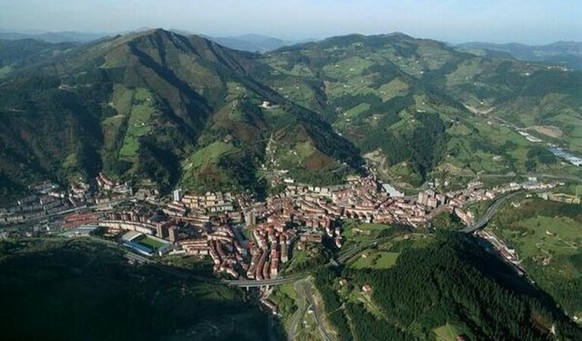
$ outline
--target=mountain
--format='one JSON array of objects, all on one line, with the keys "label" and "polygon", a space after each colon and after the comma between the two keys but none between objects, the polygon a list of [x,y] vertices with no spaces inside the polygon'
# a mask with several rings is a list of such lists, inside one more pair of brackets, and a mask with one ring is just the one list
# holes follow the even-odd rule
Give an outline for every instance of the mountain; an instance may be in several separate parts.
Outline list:
[{"label": "mountain", "polygon": [[501,55],[510,56],[520,60],[529,61],[545,62],[551,64],[556,64],[561,65],[579,70],[582,70],[582,42],[567,42],[562,41],[542,46],[533,46],[515,43],[503,44],[499,44],[476,42],[460,44],[454,47],[463,52],[468,52],[484,56],[497,56]]},{"label": "mountain", "polygon": [[[47,177],[62,182],[95,176],[100,169],[121,181],[151,179],[165,191],[180,183],[187,188],[204,190],[213,189],[252,190],[263,193],[269,179],[280,170],[299,180],[329,182],[358,167],[360,160],[357,148],[340,136],[317,114],[294,103],[252,77],[255,69],[264,68],[257,55],[228,49],[202,38],[194,36],[187,37],[163,30],[150,30],[107,39],[84,45],[38,64],[10,74],[0,85],[0,117],[3,123],[0,130],[0,170],[12,183],[21,184]],[[271,102],[268,109],[258,107],[265,101]]]},{"label": "mountain", "polygon": [[[256,76],[284,95],[322,115],[338,132],[358,146],[369,161],[377,165],[379,175],[402,186],[417,186],[433,176],[457,183],[481,173],[505,174],[511,171],[522,174],[533,167],[526,155],[533,145],[519,135],[507,122],[536,134],[552,134],[544,137],[582,153],[582,141],[572,127],[582,126],[582,116],[579,109],[582,104],[582,73],[532,62],[528,63],[506,58],[489,58],[461,52],[437,41],[413,38],[401,33],[373,36],[353,35],[329,38],[323,41],[282,48],[264,55],[262,62],[275,71]],[[535,162],[538,170],[556,167]]]},{"label": "mountain", "polygon": [[[578,153],[582,152],[582,137],[577,133],[582,127],[582,73],[544,64],[504,58],[491,58],[460,52],[438,41],[413,38],[401,33],[373,36],[349,35],[287,47],[263,54],[233,50],[198,36],[185,36],[159,29],[131,33],[64,49],[48,45],[31,48],[29,56],[42,56],[37,63],[7,73],[0,84],[0,173],[7,175],[6,188],[17,188],[31,181],[48,178],[62,182],[94,176],[100,170],[120,181],[152,180],[164,191],[179,185],[189,189],[205,190],[224,189],[264,192],[288,175],[299,181],[322,184],[338,182],[346,174],[359,171],[363,158],[376,169],[378,176],[404,188],[414,188],[436,177],[458,187],[480,174],[502,175],[507,173],[552,172],[579,174],[581,169],[556,162],[555,158],[538,157],[545,151],[519,134],[518,128]],[[45,48],[56,53],[37,54]]]},{"label": "mountain", "polygon": [[70,31],[50,32],[23,32],[7,30],[0,30],[0,40],[15,40],[30,39],[39,40],[50,43],[63,43],[67,42],[78,43],[85,43],[105,37],[109,34],[103,33],[79,32]]},{"label": "mountain", "polygon": [[246,34],[244,35],[229,37],[214,37],[206,36],[204,37],[226,47],[237,50],[262,53],[275,50],[282,47],[296,44],[298,42],[287,41],[277,38],[254,34]]}]

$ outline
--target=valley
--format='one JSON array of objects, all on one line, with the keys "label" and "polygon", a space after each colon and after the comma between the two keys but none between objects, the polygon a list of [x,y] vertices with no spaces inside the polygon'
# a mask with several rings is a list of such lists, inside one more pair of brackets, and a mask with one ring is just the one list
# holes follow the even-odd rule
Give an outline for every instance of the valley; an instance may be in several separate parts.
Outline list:
[{"label": "valley", "polygon": [[[153,28],[83,43],[50,43],[32,40],[0,41],[0,221],[0,266],[8,276],[0,280],[8,307],[17,313],[4,316],[16,338],[42,338],[43,333],[62,339],[78,339],[83,333],[83,311],[95,310],[90,317],[108,316],[89,330],[93,339],[124,339],[138,336],[148,339],[430,340],[535,339],[580,340],[582,305],[577,295],[581,284],[580,252],[582,160],[582,73],[561,63],[518,59],[502,54],[482,53],[428,39],[418,39],[401,33],[374,35],[354,34],[280,47],[281,41],[262,41],[278,48],[254,54],[225,47],[208,38]],[[47,290],[33,289],[32,278]]]}]

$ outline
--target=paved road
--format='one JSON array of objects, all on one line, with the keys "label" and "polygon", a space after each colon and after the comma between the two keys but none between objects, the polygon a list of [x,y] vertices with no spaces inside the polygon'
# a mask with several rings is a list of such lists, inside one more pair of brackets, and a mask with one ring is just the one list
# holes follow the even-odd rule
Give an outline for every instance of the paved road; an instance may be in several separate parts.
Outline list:
[{"label": "paved road", "polygon": [[321,336],[324,341],[330,341],[334,339],[329,335],[326,329],[324,324],[321,319],[321,314],[315,301],[313,297],[312,289],[310,284],[306,279],[299,284],[302,288],[311,308],[313,309],[315,319]]},{"label": "paved road", "polygon": [[[309,273],[298,273],[292,275],[265,280],[222,280],[222,282],[226,284],[245,288],[256,287],[281,285],[284,284],[294,282],[307,276]],[[381,238],[377,238],[361,244],[356,247],[346,249],[339,253],[337,259],[332,259],[326,266],[332,265],[333,266],[338,266],[351,258],[358,253],[371,246],[389,239],[391,237],[383,237]]]},{"label": "paved road", "polygon": [[559,174],[537,173],[531,173],[519,174],[511,172],[507,174],[479,174],[480,177],[489,178],[509,178],[519,176],[523,176],[540,178],[544,178],[556,180],[573,181],[582,182],[582,177],[574,175],[568,174]]},{"label": "paved road", "polygon": [[346,250],[340,253],[337,259],[329,262],[333,265],[337,264],[341,264],[347,261],[360,252],[370,247],[382,242],[390,239],[392,237],[381,237],[383,238],[378,238],[368,241],[357,246]]},{"label": "paved road", "polygon": [[299,305],[297,310],[293,316],[290,324],[287,329],[287,337],[289,341],[293,341],[297,333],[297,327],[303,319],[308,307],[307,300],[303,291],[302,292],[301,283],[307,280],[305,279],[301,279],[303,280],[296,281],[293,286],[295,291],[300,299]]},{"label": "paved road", "polygon": [[498,199],[494,204],[489,207],[484,216],[472,225],[468,226],[460,231],[466,233],[471,233],[475,231],[484,227],[491,219],[500,207],[504,205],[509,199],[522,192],[514,192],[510,194]]},{"label": "paved road", "polygon": [[294,282],[298,280],[307,276],[307,273],[299,273],[283,277],[279,277],[274,279],[262,280],[223,280],[220,282],[230,285],[246,288],[254,287],[271,286],[279,285]]}]

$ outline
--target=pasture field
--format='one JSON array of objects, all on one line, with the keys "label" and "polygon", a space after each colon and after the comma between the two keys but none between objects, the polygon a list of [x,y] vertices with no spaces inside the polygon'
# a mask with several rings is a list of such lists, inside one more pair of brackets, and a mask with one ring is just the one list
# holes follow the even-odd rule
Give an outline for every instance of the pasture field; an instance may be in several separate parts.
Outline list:
[{"label": "pasture field", "polygon": [[505,209],[491,226],[496,232],[508,245],[516,250],[519,259],[528,276],[541,288],[552,296],[571,316],[582,317],[582,296],[578,295],[582,287],[582,253],[580,249],[582,242],[582,205],[560,203],[536,199],[522,202],[518,208],[510,207]]},{"label": "pasture field", "polygon": [[369,249],[362,254],[366,254],[366,257],[360,256],[349,266],[356,269],[374,268],[372,269],[387,269],[391,267],[395,264],[398,257],[401,254],[397,252],[391,252],[377,251]]}]

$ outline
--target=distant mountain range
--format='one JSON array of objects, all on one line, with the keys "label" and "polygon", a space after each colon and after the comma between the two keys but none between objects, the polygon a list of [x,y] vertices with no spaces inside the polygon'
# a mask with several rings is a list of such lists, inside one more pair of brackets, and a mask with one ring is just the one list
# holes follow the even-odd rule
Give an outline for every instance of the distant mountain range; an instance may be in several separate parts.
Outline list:
[{"label": "distant mountain range", "polygon": [[[312,41],[311,39],[306,39],[295,41],[288,41],[273,37],[255,34],[244,34],[239,36],[219,37],[204,35],[199,36],[216,42],[223,46],[236,50],[261,53],[274,50],[279,48],[285,46]],[[65,42],[74,43],[85,43],[109,36],[113,36],[116,34],[108,33],[78,32],[71,31],[53,32],[23,31],[16,31],[0,29],[0,40],[11,40],[32,39],[52,43],[61,43]],[[193,35],[193,33],[182,30],[174,29],[170,31],[186,36]],[[133,32],[140,32],[152,30],[148,28],[141,28]],[[132,32],[121,32],[118,34],[128,34]]]},{"label": "distant mountain range", "polygon": [[520,60],[529,61],[536,61],[562,65],[577,69],[582,71],[582,42],[564,42],[562,41],[542,46],[533,46],[515,43],[503,44],[498,44],[479,42],[473,42],[456,45],[456,48],[462,51],[473,53],[484,56],[493,57],[505,57],[510,56]]},{"label": "distant mountain range", "polygon": [[109,34],[104,33],[82,32],[67,31],[59,32],[22,32],[0,29],[0,40],[9,40],[32,39],[38,40],[51,43],[61,43],[66,42],[85,43],[108,36]]},{"label": "distant mountain range", "polygon": [[314,41],[311,39],[306,39],[298,41],[289,41],[267,36],[252,34],[247,34],[243,35],[230,37],[217,37],[203,36],[206,38],[216,42],[224,46],[232,49],[245,51],[262,53],[275,50],[285,46],[287,46]]},{"label": "distant mountain range", "polygon": [[[499,44],[483,42],[471,42],[453,45],[457,50],[489,57],[512,57],[520,60],[545,62],[563,65],[582,70],[582,42],[568,42],[560,41],[551,44],[538,46],[515,43]],[[215,42],[223,46],[236,50],[261,53],[272,51],[287,46],[315,41],[317,39],[285,40],[270,36],[255,34],[244,34],[236,36],[216,37],[208,35],[199,35],[202,37]],[[36,31],[20,31],[0,29],[0,40],[10,40],[33,39],[51,43],[85,43],[116,34],[110,33],[80,32],[70,31],[48,32]],[[195,35],[191,32],[177,29],[172,29],[171,31],[184,36]],[[139,32],[151,30],[150,28],[141,28],[134,31]],[[128,34],[133,32],[120,32],[119,34]]]}]

